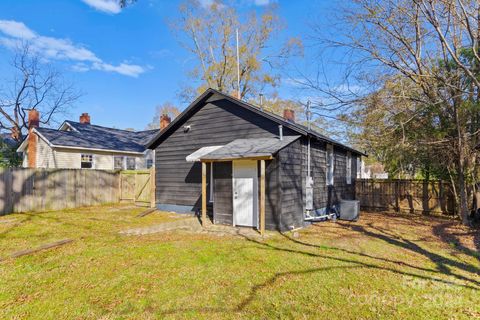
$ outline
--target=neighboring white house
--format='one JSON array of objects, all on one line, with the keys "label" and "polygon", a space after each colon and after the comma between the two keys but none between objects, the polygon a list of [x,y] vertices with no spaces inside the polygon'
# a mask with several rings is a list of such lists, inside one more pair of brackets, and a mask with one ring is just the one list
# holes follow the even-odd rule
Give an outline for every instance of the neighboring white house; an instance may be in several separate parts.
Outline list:
[{"label": "neighboring white house", "polygon": [[90,124],[90,117],[86,112],[80,116],[80,122],[65,120],[59,129],[39,128],[39,113],[35,110],[29,110],[29,133],[17,150],[23,153],[23,167],[38,168],[81,168],[90,169],[123,170],[147,169],[155,165],[153,151],[146,148],[147,144],[160,130],[136,131],[138,132],[104,127]]},{"label": "neighboring white house", "polygon": [[388,172],[384,172],[384,166],[379,163],[374,164],[370,165],[366,165],[363,159],[358,158],[357,161],[357,178],[360,179],[388,179],[389,177]]}]

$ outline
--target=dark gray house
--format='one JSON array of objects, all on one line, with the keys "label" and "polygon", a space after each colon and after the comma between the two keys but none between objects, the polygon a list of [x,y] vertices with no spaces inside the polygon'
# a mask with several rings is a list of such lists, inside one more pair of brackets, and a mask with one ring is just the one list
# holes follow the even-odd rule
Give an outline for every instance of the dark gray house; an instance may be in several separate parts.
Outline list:
[{"label": "dark gray house", "polygon": [[281,231],[302,227],[310,221],[329,214],[329,208],[340,199],[353,199],[357,162],[362,153],[296,123],[293,111],[287,109],[283,118],[264,111],[258,107],[212,89],[208,89],[151,141],[148,147],[155,150],[156,182],[156,204],[159,209],[178,212],[202,212],[203,220],[208,215],[214,223],[272,229]]}]

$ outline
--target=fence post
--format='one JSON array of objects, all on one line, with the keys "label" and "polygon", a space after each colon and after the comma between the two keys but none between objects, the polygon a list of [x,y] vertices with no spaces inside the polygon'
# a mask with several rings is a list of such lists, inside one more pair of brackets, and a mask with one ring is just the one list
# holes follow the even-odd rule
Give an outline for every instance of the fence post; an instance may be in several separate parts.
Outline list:
[{"label": "fence post", "polygon": [[156,200],[155,198],[156,194],[155,189],[156,185],[155,180],[156,182],[155,175],[155,168],[153,165],[150,169],[150,204],[151,208],[155,208],[156,204]]},{"label": "fence post", "polygon": [[394,186],[395,190],[395,210],[396,212],[400,212],[399,197],[399,180],[394,180],[395,182]]},{"label": "fence post", "polygon": [[118,202],[121,202],[122,198],[122,172],[120,171],[118,171]]}]

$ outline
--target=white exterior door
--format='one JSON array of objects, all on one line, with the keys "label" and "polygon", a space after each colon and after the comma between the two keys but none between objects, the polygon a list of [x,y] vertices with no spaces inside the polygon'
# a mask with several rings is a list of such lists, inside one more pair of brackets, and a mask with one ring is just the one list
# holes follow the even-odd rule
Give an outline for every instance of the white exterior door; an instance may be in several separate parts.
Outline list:
[{"label": "white exterior door", "polygon": [[253,160],[239,160],[233,162],[233,225],[257,227],[258,225],[258,184],[257,161]]}]

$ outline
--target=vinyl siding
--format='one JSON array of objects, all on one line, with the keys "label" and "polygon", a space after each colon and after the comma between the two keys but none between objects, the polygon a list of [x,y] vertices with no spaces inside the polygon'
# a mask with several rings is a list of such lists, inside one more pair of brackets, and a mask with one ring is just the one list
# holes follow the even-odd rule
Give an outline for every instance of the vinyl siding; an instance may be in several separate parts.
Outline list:
[{"label": "vinyl siding", "polygon": [[232,225],[233,223],[233,201],[232,166],[232,162],[219,162],[214,164],[213,172],[214,178],[214,203],[213,207],[214,213],[214,223]]},{"label": "vinyl siding", "polygon": [[36,166],[39,168],[56,168],[55,163],[55,157],[53,149],[42,139],[41,138],[37,138],[37,147]]},{"label": "vinyl siding", "polygon": [[[204,146],[224,145],[236,139],[245,138],[274,137],[278,136],[278,124],[253,112],[240,107],[218,96],[214,95],[195,113],[184,121],[177,123],[172,132],[155,148],[156,170],[156,204],[164,204],[188,206],[198,209],[200,205],[201,191],[201,167],[199,163],[190,163],[185,161],[185,157]],[[295,135],[295,133],[287,128],[284,128],[284,135]],[[186,133],[183,126],[190,126],[190,130]]]},{"label": "vinyl siding", "polygon": [[[42,139],[38,139],[37,146],[37,168],[67,168],[76,169],[81,168],[81,154],[92,154],[93,156],[94,169],[107,170],[114,170],[114,156],[135,157],[137,171],[146,168],[146,160],[145,156],[135,156],[127,154],[104,152],[85,150],[83,151],[58,148],[53,149]],[[28,162],[24,161],[24,166],[28,166]],[[148,155],[152,156],[150,151]]]},{"label": "vinyl siding", "polygon": [[[233,192],[232,169],[232,162],[218,162],[214,164],[214,202],[213,206],[214,214],[214,222],[220,224],[233,225]],[[270,161],[266,161],[266,175],[265,179],[266,185],[265,196],[265,218],[266,228],[272,230],[280,228],[280,217],[281,209],[279,205],[278,172],[278,163],[275,159]],[[258,180],[260,184],[260,162],[257,163],[258,171]],[[260,200],[260,189],[257,196]]]},{"label": "vinyl siding", "polygon": [[[326,180],[326,142],[311,139],[311,173],[314,182],[313,193],[313,201],[315,209],[319,209],[326,208],[328,204],[328,196],[329,192]],[[333,152],[334,154],[334,176],[333,187],[331,192],[332,200],[332,204],[336,203],[341,199],[355,199],[354,186],[356,178],[356,162],[357,156],[352,154],[351,159],[352,163],[351,178],[352,184],[346,184],[346,163],[347,153],[345,149],[334,146]],[[305,191],[305,178],[307,175],[307,138],[302,141],[303,156],[302,175],[302,187]],[[303,192],[302,198],[305,204],[305,192]]]},{"label": "vinyl siding", "polygon": [[94,168],[97,169],[109,170],[113,170],[114,166],[114,162],[113,161],[114,157],[113,154],[103,154],[95,153],[94,152],[93,157]]},{"label": "vinyl siding", "polygon": [[277,229],[282,230],[288,230],[304,226],[303,211],[304,213],[304,198],[305,180],[302,174],[302,168],[303,162],[306,158],[303,152],[304,151],[302,139],[299,139],[280,151],[277,156],[277,160],[279,163],[280,191],[281,213],[277,222]]},{"label": "vinyl siding", "polygon": [[[185,158],[202,147],[224,145],[236,139],[245,138],[278,137],[278,123],[239,106],[214,94],[210,99],[201,105],[188,116],[176,123],[160,138],[155,149],[156,183],[156,204],[161,205],[177,206],[183,210],[190,208],[196,212],[201,206],[201,164],[188,162]],[[279,152],[273,160],[266,162],[266,229],[286,230],[304,226],[305,184],[307,169],[307,137],[302,137]],[[216,162],[214,166],[214,189],[213,218],[215,223],[231,225],[233,220],[232,181],[232,162]],[[326,143],[312,138],[312,158],[311,165],[314,182],[314,206],[318,209],[326,207],[328,196],[325,173],[325,159]],[[352,185],[346,185],[346,150],[336,147],[334,151],[335,159],[334,182],[334,191],[346,198],[353,197],[356,167],[355,162],[356,157],[352,154]],[[284,136],[299,135],[284,126]],[[208,184],[211,176],[207,173]]]},{"label": "vinyl siding", "polygon": [[55,152],[55,168],[79,168],[81,167],[80,162],[80,153],[68,150],[63,149],[56,149]]}]

